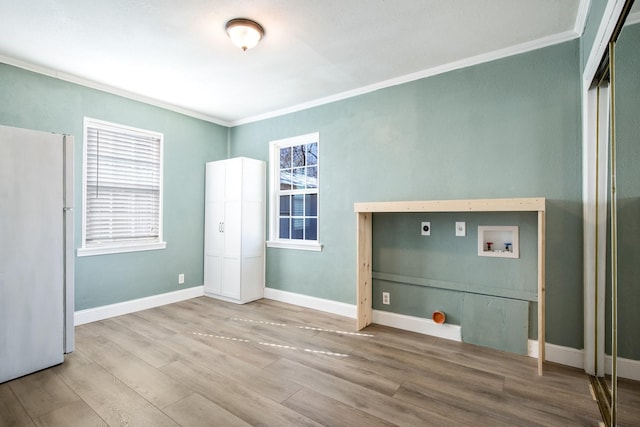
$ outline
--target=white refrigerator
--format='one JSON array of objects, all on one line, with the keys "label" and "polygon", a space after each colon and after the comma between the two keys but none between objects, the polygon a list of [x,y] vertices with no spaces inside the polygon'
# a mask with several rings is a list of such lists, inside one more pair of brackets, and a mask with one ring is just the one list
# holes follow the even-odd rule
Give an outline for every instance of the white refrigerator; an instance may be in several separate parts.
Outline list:
[{"label": "white refrigerator", "polygon": [[64,354],[73,351],[74,345],[73,315],[74,311],[73,196],[73,136],[0,126],[0,383],[64,362]]}]

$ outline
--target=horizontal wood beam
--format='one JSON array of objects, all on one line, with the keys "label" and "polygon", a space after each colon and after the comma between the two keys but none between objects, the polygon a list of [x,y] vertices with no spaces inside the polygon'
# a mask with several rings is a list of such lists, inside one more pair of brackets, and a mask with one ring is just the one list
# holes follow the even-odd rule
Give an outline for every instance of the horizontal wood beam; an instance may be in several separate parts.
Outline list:
[{"label": "horizontal wood beam", "polygon": [[456,200],[409,201],[373,202],[361,202],[353,204],[355,212],[464,212],[506,212],[529,211],[545,211],[545,198],[506,198],[504,199],[478,199]]}]

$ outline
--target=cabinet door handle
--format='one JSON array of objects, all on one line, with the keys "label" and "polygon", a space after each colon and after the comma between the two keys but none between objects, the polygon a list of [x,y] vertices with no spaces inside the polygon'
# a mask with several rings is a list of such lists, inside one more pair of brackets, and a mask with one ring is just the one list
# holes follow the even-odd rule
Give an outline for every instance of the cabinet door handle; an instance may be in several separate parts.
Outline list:
[{"label": "cabinet door handle", "polygon": [[219,230],[220,232],[224,232],[224,222],[220,222],[219,225]]}]

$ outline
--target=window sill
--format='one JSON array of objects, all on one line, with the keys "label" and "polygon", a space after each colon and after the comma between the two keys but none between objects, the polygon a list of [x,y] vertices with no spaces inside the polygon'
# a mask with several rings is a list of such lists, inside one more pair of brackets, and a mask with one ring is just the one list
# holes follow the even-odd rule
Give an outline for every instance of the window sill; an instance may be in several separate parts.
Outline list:
[{"label": "window sill", "polygon": [[156,242],[152,243],[142,243],[126,245],[93,247],[87,248],[77,248],[77,256],[79,257],[101,255],[120,253],[154,250],[165,249],[167,244],[164,242]]},{"label": "window sill", "polygon": [[323,247],[319,242],[310,242],[278,241],[267,241],[266,243],[267,247],[272,248],[293,249],[297,250],[318,251],[322,251]]}]

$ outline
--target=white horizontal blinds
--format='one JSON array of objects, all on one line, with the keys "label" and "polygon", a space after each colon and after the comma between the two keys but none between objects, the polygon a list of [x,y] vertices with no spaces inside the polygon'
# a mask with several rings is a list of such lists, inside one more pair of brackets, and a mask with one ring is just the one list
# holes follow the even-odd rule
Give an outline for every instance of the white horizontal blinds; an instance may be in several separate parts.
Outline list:
[{"label": "white horizontal blinds", "polygon": [[158,241],[160,237],[161,138],[158,134],[146,133],[124,128],[87,125],[86,202],[86,246],[116,243]]}]

